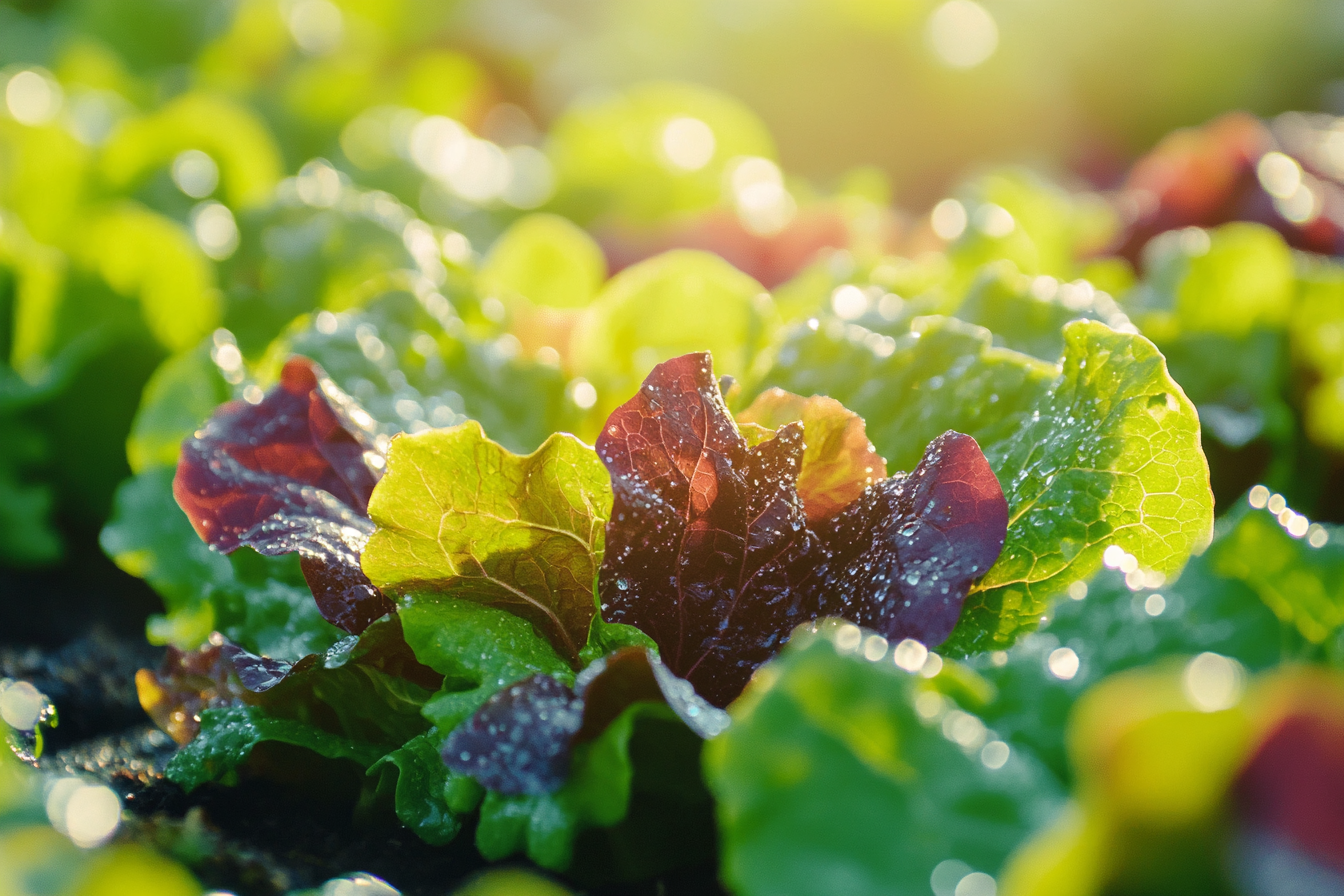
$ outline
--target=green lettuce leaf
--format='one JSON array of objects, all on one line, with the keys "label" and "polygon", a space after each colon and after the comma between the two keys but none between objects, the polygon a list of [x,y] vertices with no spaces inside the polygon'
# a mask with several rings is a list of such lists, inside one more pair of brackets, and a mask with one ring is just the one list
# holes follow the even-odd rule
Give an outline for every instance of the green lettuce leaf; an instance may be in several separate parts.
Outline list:
[{"label": "green lettuce leaf", "polygon": [[441,598],[469,600],[506,609],[530,621],[570,663],[577,663],[596,611],[595,584],[603,553],[606,521],[610,514],[611,494],[607,473],[593,450],[568,434],[555,434],[533,454],[520,457],[487,439],[478,423],[468,422],[454,428],[400,436],[392,441],[386,474],[374,490],[368,512],[378,528],[363,551],[362,565],[370,580],[387,595],[413,595],[417,606]]},{"label": "green lettuce leaf", "polygon": [[949,318],[923,317],[914,330],[896,339],[832,318],[815,329],[799,327],[788,336],[763,382],[803,396],[818,394],[832,397],[864,419],[867,434],[891,469],[914,469],[930,441],[949,429],[971,435],[985,449],[1015,432],[1045,393],[1057,370],[1054,366],[993,345],[989,331]]},{"label": "green lettuce leaf", "polygon": [[1117,548],[1135,559],[1137,571],[1163,579],[1177,574],[1190,555],[1206,546],[1212,535],[1213,504],[1207,463],[1200,447],[1199,422],[1193,406],[1167,372],[1163,356],[1143,337],[1113,331],[1099,323],[1080,321],[1067,324],[1060,375],[1033,410],[1030,420],[1010,438],[987,447],[986,453],[1004,485],[1010,508],[1009,532],[1003,555],[969,595],[960,625],[947,644],[956,653],[1009,644],[1018,631],[1035,626],[1049,599],[1064,592],[1073,581],[1086,579],[1101,566],[1105,550]]},{"label": "green lettuce leaf", "polygon": [[576,309],[584,307],[594,298],[606,278],[606,261],[601,248],[586,231],[564,218],[550,214],[534,214],[523,217],[510,226],[491,247],[478,276],[480,292],[507,302],[521,298],[535,305],[560,309]]},{"label": "green lettuce leaf", "polygon": [[1307,538],[1293,538],[1270,512],[1250,507],[1244,499],[1218,522],[1218,533],[1208,551],[1192,559],[1178,581],[1158,587],[1129,588],[1121,570],[1104,570],[1051,608],[1049,621],[1004,652],[976,657],[972,666],[990,684],[989,697],[971,706],[1010,744],[1021,744],[1036,753],[1064,780],[1071,776],[1065,745],[1066,721],[1075,701],[1086,690],[1109,675],[1148,664],[1163,656],[1188,656],[1209,651],[1235,659],[1254,673],[1288,662],[1340,661],[1338,640],[1309,639],[1295,620],[1340,600],[1340,544],[1337,529],[1312,523]]},{"label": "green lettuce leaf", "polygon": [[[554,204],[581,224],[607,212],[624,221],[654,222],[668,214],[709,208],[720,201],[724,176],[730,162],[744,156],[774,157],[775,149],[768,131],[752,111],[736,99],[703,86],[671,82],[651,82],[636,85],[595,101],[576,104],[555,122],[549,135],[548,152],[556,171],[557,195]],[[688,118],[707,127],[712,137],[712,155],[702,165],[688,169],[669,163],[665,149],[665,133],[671,121]]]},{"label": "green lettuce leaf", "polygon": [[432,595],[427,598],[413,593],[402,598],[399,611],[405,639],[419,661],[445,677],[443,689],[424,705],[423,713],[440,731],[449,732],[473,713],[496,691],[531,674],[545,673],[572,684],[573,669],[526,620],[507,611],[468,600]]},{"label": "green lettuce leaf", "polygon": [[189,791],[203,784],[223,778],[244,763],[258,744],[268,741],[294,745],[314,752],[325,758],[351,760],[366,768],[383,756],[385,751],[377,746],[361,743],[301,721],[272,717],[259,707],[239,704],[201,711],[201,732],[173,756],[165,770],[167,777]]},{"label": "green lettuce leaf", "polygon": [[[240,389],[225,379],[225,372],[211,357],[231,343],[222,340],[218,346],[211,341],[170,357],[157,368],[145,386],[126,446],[127,456],[133,472],[138,473],[157,467],[175,468],[181,449],[181,443],[206,421],[220,404],[239,395]],[[238,364],[229,366],[229,372],[241,383],[243,368]],[[231,354],[218,355],[227,361],[232,360]]]},{"label": "green lettuce leaf", "polygon": [[636,773],[632,743],[640,727],[665,744],[691,746],[690,756],[663,756],[654,775],[675,775],[678,765],[694,767],[694,750],[698,748],[698,740],[666,705],[642,701],[626,708],[595,740],[576,747],[569,777],[560,789],[549,794],[510,796],[489,792],[484,799],[476,835],[477,847],[487,859],[496,860],[521,852],[544,867],[561,871],[569,866],[574,856],[576,838],[582,830],[593,827],[611,828],[627,817]]},{"label": "green lettuce leaf", "polygon": [[1024,750],[1003,751],[981,721],[963,711],[926,721],[915,707],[926,704],[918,679],[893,663],[883,642],[878,660],[859,627],[829,621],[796,631],[783,653],[761,671],[732,710],[733,726],[706,745],[704,775],[717,801],[724,881],[741,896],[844,892],[855,896],[927,893],[934,870],[949,860],[965,864],[962,875],[974,870],[994,874],[1022,837],[1051,815],[1061,803],[1059,787]]},{"label": "green lettuce leaf", "polygon": [[269,348],[267,367],[278,369],[289,354],[302,354],[318,362],[331,378],[361,404],[388,434],[454,425],[468,418],[478,420],[491,437],[512,451],[532,451],[554,432],[575,430],[580,410],[565,393],[566,379],[556,367],[519,357],[517,340],[508,335],[489,340],[472,335],[443,294],[416,295],[396,290],[380,294],[357,310],[303,317]]},{"label": "green lettuce leaf", "polygon": [[1240,339],[1257,329],[1281,329],[1288,323],[1296,289],[1296,273],[1291,251],[1279,234],[1265,225],[1249,222],[1236,222],[1206,231],[1195,228],[1168,232],[1153,239],[1144,249],[1144,266],[1148,274],[1146,282],[1126,299],[1135,309],[1135,321],[1159,343],[1177,332],[1219,333]]},{"label": "green lettuce leaf", "polygon": [[690,250],[674,250],[633,265],[612,278],[580,319],[571,340],[573,370],[597,388],[596,403],[585,420],[590,431],[580,435],[595,434],[612,410],[636,392],[645,376],[659,363],[691,351],[711,351],[717,373],[744,377],[775,335],[779,320],[770,296],[759,283],[714,254]]},{"label": "green lettuce leaf", "polygon": [[166,614],[151,617],[147,628],[150,642],[190,649],[201,645],[214,630],[250,652],[289,662],[328,649],[345,634],[323,619],[300,570],[298,554],[267,558],[247,548],[226,556],[210,549],[197,535],[172,494],[173,467],[151,468],[124,482],[116,492],[113,515],[99,536],[103,549],[124,571],[145,579],[164,601]]},{"label": "green lettuce leaf", "polygon": [[450,842],[462,828],[461,812],[456,812],[446,803],[445,792],[455,776],[445,765],[440,755],[442,737],[436,729],[432,729],[384,756],[368,770],[371,775],[390,767],[397,769],[394,805],[398,819],[427,843],[438,846]]},{"label": "green lettuce leaf", "polygon": [[1067,322],[1080,319],[1098,320],[1116,329],[1132,329],[1130,322],[1115,300],[1083,280],[1063,284],[1051,277],[1030,278],[1022,274],[1011,263],[997,262],[983,267],[954,314],[958,319],[987,328],[994,334],[995,343],[1052,363],[1064,352],[1062,329]]},{"label": "green lettuce leaf", "polygon": [[1277,513],[1241,504],[1231,516],[1236,524],[1208,550],[1208,564],[1217,574],[1246,583],[1286,626],[1291,626],[1310,644],[1321,644],[1344,627],[1344,540],[1336,528],[1310,523],[1285,506]]},{"label": "green lettuce leaf", "polygon": [[1007,542],[1000,560],[973,589],[947,648],[954,655],[1008,645],[1019,632],[1034,627],[1051,599],[1100,568],[1104,550],[1113,543],[1131,555],[1145,572],[1170,577],[1210,538],[1213,507],[1195,410],[1167,371],[1161,354],[1146,339],[1091,321],[1073,321],[1063,328],[1064,353],[1058,365],[1049,365],[1019,353],[992,347],[989,331],[954,320],[920,317],[911,333],[895,338],[834,320],[795,330],[785,342],[764,382],[802,395],[829,394],[865,419],[868,435],[893,469],[911,468],[928,441],[947,428],[976,437],[1004,488],[1011,514]]}]

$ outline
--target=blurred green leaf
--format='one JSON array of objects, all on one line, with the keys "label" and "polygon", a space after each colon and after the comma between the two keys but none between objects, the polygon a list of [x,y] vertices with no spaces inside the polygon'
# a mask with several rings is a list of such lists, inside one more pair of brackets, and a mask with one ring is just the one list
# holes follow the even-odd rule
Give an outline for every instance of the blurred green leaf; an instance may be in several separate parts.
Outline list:
[{"label": "blurred green leaf", "polygon": [[585,231],[564,218],[549,214],[533,214],[520,219],[507,229],[492,246],[479,274],[481,293],[506,300],[522,298],[534,304],[551,308],[576,309],[589,304],[606,278],[606,261],[600,247]]},{"label": "blurred green leaf", "polygon": [[[1281,621],[1294,627],[1309,643],[1320,644],[1344,625],[1344,541],[1334,529],[1311,523],[1285,508],[1282,517],[1266,510],[1238,508],[1236,526],[1210,549],[1207,560],[1217,574],[1247,583]],[[1289,525],[1293,526],[1297,534],[1290,534]]]},{"label": "blurred green leaf", "polygon": [[1028,278],[1010,264],[998,262],[983,268],[955,313],[958,319],[987,328],[994,334],[995,343],[1049,362],[1055,362],[1064,351],[1062,328],[1069,321],[1082,319],[1099,321],[1117,329],[1132,329],[1130,322],[1112,298],[1099,292],[1085,281],[1061,284],[1053,278]]},{"label": "blurred green leaf", "polygon": [[171,357],[159,366],[146,384],[127,444],[127,455],[133,472],[140,473],[159,467],[176,465],[182,442],[207,421],[218,406],[233,397],[234,391],[211,356],[209,346],[202,345]]},{"label": "blurred green leaf", "polygon": [[191,91],[181,95],[147,115],[127,119],[119,125],[105,145],[100,160],[103,175],[114,190],[132,192],[151,172],[170,168],[180,153],[191,149],[207,154],[218,168],[219,196],[235,210],[257,205],[269,199],[283,172],[280,153],[262,120],[252,110],[224,96]]},{"label": "blurred green leaf", "polygon": [[1153,239],[1145,248],[1144,267],[1148,273],[1147,292],[1135,296],[1137,323],[1160,343],[1174,332],[1208,332],[1243,338],[1257,328],[1280,329],[1289,321],[1295,285],[1295,271],[1291,251],[1275,231],[1256,223],[1236,222],[1206,231],[1195,228],[1168,232]]},{"label": "blurred green leaf", "polygon": [[141,206],[125,202],[94,214],[78,250],[79,257],[94,270],[118,293],[138,300],[147,328],[164,347],[174,352],[190,348],[218,325],[221,314],[221,298],[215,283],[214,268],[184,227]]},{"label": "blurred green leaf", "polygon": [[1119,222],[1112,207],[1097,194],[1072,193],[1028,171],[1010,169],[986,174],[964,185],[957,192],[966,214],[966,228],[948,252],[965,284],[983,264],[1007,258],[1028,275],[1046,275],[1069,281],[1080,276],[1082,260],[1104,248],[1119,231]]},{"label": "blurred green leaf", "polygon": [[573,368],[597,388],[597,402],[587,418],[590,430],[598,428],[612,410],[636,392],[643,379],[657,363],[688,352],[709,350],[713,355],[716,373],[740,377],[746,375],[773,338],[779,322],[770,296],[757,282],[714,254],[679,249],[659,255],[628,268],[610,280],[578,324],[571,344]]},{"label": "blurred green leaf", "polygon": [[718,801],[723,878],[741,896],[843,892],[855,895],[928,894],[932,872],[948,859],[966,863],[960,876],[975,870],[994,874],[1022,837],[1054,813],[1061,801],[1058,785],[1022,750],[982,762],[988,732],[969,712],[945,716],[943,724],[923,720],[915,708],[919,680],[889,661],[869,661],[858,650],[863,637],[856,627],[825,622],[817,635],[799,629],[779,657],[763,668],[733,709],[733,725],[705,747],[705,776]]},{"label": "blurred green leaf", "polygon": [[297,554],[268,558],[244,548],[227,557],[214,551],[199,538],[172,496],[173,467],[156,467],[125,481],[117,491],[113,514],[101,534],[102,547],[124,571],[145,579],[164,601],[166,614],[149,619],[149,641],[189,649],[199,646],[216,630],[251,652],[291,662],[309,654],[324,652],[343,635],[322,617],[300,571]]},{"label": "blurred green leaf", "polygon": [[[582,224],[604,213],[635,222],[651,222],[679,212],[700,210],[715,205],[721,198],[726,164],[746,156],[774,158],[774,142],[757,116],[737,100],[706,87],[684,83],[654,82],[635,85],[619,93],[573,106],[552,125],[547,150],[555,168],[557,184],[555,207]],[[694,144],[679,152],[678,140]]]}]

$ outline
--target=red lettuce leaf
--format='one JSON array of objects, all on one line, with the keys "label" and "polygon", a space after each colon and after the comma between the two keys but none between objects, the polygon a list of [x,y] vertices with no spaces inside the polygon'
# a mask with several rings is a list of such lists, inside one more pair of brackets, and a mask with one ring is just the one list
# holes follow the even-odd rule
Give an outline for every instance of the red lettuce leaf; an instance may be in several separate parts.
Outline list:
[{"label": "red lettuce leaf", "polygon": [[469,775],[486,788],[508,795],[548,793],[558,788],[567,777],[573,736],[582,726],[582,701],[569,686],[548,675],[536,673],[497,692],[469,719],[454,729],[443,747],[444,761],[452,771]]},{"label": "red lettuce leaf", "polygon": [[452,771],[469,775],[491,790],[507,795],[551,793],[561,787],[568,776],[573,747],[596,739],[629,707],[639,702],[665,703],[699,736],[706,739],[723,731],[729,724],[728,714],[698,697],[689,683],[673,675],[648,648],[631,646],[596,661],[579,675],[573,688],[546,674],[531,675],[494,694],[472,717],[452,731],[443,748],[443,759]]},{"label": "red lettuce leaf", "polygon": [[614,499],[599,586],[605,620],[638,626],[655,641],[668,668],[716,706],[725,706],[738,695],[753,671],[775,653],[796,625],[826,614],[841,615],[890,636],[916,636],[933,647],[951,633],[971,582],[997,560],[1006,536],[1007,507],[998,481],[972,438],[951,432],[932,443],[914,474],[876,482],[830,520],[810,527],[796,487],[803,453],[803,426],[786,423],[773,438],[749,448],[722,401],[708,354],[690,354],[656,366],[637,395],[612,413],[595,447],[612,476]]},{"label": "red lettuce leaf", "polygon": [[257,405],[236,401],[221,406],[205,427],[184,442],[174,482],[174,495],[201,539],[225,554],[245,545],[270,556],[299,552],[304,575],[324,618],[348,632],[359,633],[393,606],[369,581],[360,568],[359,556],[374,528],[365,515],[370,494],[386,463],[374,431],[372,419],[306,358],[292,357],[284,366],[280,381]]},{"label": "red lettuce leaf", "polygon": [[640,701],[663,702],[698,736],[707,739],[720,733],[730,724],[728,714],[697,695],[689,682],[674,675],[652,650],[641,647],[628,647],[592,662],[576,679],[575,688],[584,700],[583,723],[574,740],[581,743],[596,739],[628,706]]},{"label": "red lettuce leaf", "polygon": [[1008,519],[1008,507],[998,482],[973,437],[949,431],[930,443],[917,468],[908,476],[901,474],[874,484],[842,512],[820,528],[820,536],[831,552],[819,609],[821,615],[840,616],[895,640],[911,637],[933,647],[945,640],[955,627],[970,585],[993,565],[1003,548]]}]

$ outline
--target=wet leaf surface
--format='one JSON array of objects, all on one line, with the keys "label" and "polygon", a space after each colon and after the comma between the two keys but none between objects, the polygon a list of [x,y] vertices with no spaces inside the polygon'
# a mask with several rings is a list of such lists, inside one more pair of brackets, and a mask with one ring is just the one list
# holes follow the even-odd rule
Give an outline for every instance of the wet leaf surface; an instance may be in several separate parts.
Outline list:
[{"label": "wet leaf surface", "polygon": [[295,357],[286,364],[279,384],[256,405],[233,401],[221,407],[203,429],[184,443],[173,492],[202,539],[225,554],[245,545],[269,555],[299,552],[305,575],[324,617],[344,630],[356,633],[392,608],[359,569],[359,555],[373,528],[363,514],[384,462],[372,429],[372,419],[330,381],[312,361]]},{"label": "wet leaf surface", "polygon": [[951,432],[930,444],[915,473],[875,483],[836,517],[815,529],[809,526],[797,488],[803,453],[804,426],[787,423],[770,439],[749,448],[723,404],[706,354],[689,354],[657,366],[637,395],[611,415],[596,448],[612,475],[614,501],[600,586],[605,619],[635,625],[655,639],[665,664],[713,704],[723,706],[736,697],[754,669],[775,653],[794,626],[827,613],[862,619],[884,634],[917,636],[937,645],[951,630],[971,581],[990,567],[1002,547],[1007,516],[998,482],[973,439]]}]

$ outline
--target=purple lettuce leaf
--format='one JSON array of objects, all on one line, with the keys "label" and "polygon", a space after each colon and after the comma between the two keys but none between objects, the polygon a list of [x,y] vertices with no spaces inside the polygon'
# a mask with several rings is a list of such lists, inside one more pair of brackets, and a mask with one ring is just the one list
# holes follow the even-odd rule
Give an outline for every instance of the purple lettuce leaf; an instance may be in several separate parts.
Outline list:
[{"label": "purple lettuce leaf", "polygon": [[917,637],[934,647],[951,632],[972,581],[990,567],[1004,546],[1008,510],[999,484],[973,438],[950,432],[931,443],[915,473],[877,481],[831,518],[810,525],[797,486],[804,450],[804,426],[788,422],[771,438],[749,447],[722,401],[708,354],[689,354],[656,366],[636,396],[612,413],[595,446],[611,474],[614,501],[599,584],[604,620],[636,626],[653,638],[668,668],[716,706],[725,706],[738,695],[754,670],[776,653],[794,626],[829,613],[860,622],[889,637]]},{"label": "purple lettuce leaf", "polygon": [[299,552],[304,575],[324,618],[348,632],[359,633],[393,606],[369,581],[360,568],[360,553],[375,528],[365,515],[370,494],[385,466],[385,455],[375,436],[372,419],[306,358],[294,357],[285,364],[280,381],[257,405],[236,401],[221,406],[207,424],[184,442],[174,482],[174,495],[201,539],[225,554],[245,545],[269,556]]},{"label": "purple lettuce leaf", "polygon": [[495,693],[472,717],[452,731],[443,748],[444,761],[452,771],[471,776],[488,789],[506,795],[553,793],[567,781],[574,747],[597,739],[628,708],[639,703],[665,704],[695,733],[704,739],[720,733],[729,724],[728,714],[698,697],[689,683],[673,675],[650,649],[631,646],[598,660],[578,675],[573,688],[546,674],[531,675]]}]

